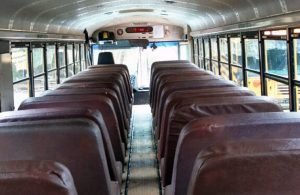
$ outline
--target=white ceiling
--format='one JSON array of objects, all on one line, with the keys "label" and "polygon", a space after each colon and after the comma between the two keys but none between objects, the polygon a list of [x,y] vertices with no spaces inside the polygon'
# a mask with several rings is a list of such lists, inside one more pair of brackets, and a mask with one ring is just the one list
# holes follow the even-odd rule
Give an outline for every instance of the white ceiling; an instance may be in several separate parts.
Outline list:
[{"label": "white ceiling", "polygon": [[1,0],[0,13],[0,29],[17,30],[33,32],[41,32],[65,34],[81,34],[86,27],[90,33],[95,30],[101,27],[124,23],[137,22],[154,22],[174,24],[182,26],[189,25],[193,31],[213,28],[278,15],[294,12],[300,10],[300,0],[174,0],[175,3],[168,3],[164,0]]}]

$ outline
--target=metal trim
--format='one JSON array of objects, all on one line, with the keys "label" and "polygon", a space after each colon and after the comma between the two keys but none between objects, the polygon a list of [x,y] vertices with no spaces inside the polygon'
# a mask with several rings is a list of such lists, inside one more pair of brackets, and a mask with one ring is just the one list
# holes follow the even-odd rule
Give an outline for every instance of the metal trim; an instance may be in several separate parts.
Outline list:
[{"label": "metal trim", "polygon": [[12,41],[19,40],[25,40],[48,41],[85,41],[84,36],[85,35],[78,35],[58,34],[44,33],[34,32],[18,31],[4,30],[0,30],[0,39],[5,40],[14,40]]},{"label": "metal trim", "polygon": [[238,23],[230,25],[222,26],[216,28],[206,29],[191,32],[190,34],[192,37],[199,36],[206,36],[214,34],[232,33],[250,31],[260,30],[269,28],[283,28],[297,26],[297,22],[299,26],[300,18],[300,11],[295,12],[282,14],[257,20],[254,20],[246,22]]}]

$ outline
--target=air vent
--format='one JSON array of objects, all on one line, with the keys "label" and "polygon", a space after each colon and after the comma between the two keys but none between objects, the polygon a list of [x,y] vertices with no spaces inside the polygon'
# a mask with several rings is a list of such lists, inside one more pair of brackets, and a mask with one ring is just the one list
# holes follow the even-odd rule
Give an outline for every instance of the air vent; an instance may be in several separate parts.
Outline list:
[{"label": "air vent", "polygon": [[175,1],[171,0],[165,0],[165,2],[169,4],[172,4],[177,3]]},{"label": "air vent", "polygon": [[152,9],[132,9],[128,10],[120,10],[119,12],[120,14],[129,13],[144,12],[148,12],[146,13],[150,12],[154,12],[154,10]]},{"label": "air vent", "polygon": [[110,15],[114,13],[112,12],[108,12],[104,13],[106,15]]},{"label": "air vent", "polygon": [[132,25],[139,26],[147,26],[148,24],[149,23],[141,22],[133,22]]}]

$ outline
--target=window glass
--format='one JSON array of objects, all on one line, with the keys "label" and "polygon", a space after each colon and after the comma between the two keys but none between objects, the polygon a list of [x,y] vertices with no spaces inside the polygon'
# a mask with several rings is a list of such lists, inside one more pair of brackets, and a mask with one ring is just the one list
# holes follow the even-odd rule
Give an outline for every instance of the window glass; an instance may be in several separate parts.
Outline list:
[{"label": "window glass", "polygon": [[45,80],[44,76],[41,76],[37,77],[34,79],[35,97],[38,97],[42,95],[42,94],[45,90]]},{"label": "window glass", "polygon": [[216,38],[212,38],[211,41],[211,45],[212,59],[217,60],[218,60],[218,50],[217,39]]},{"label": "window glass", "polygon": [[247,68],[255,70],[260,71],[260,67],[259,62],[260,58],[259,57],[259,46],[258,39],[245,39],[245,54],[246,66]]},{"label": "window glass", "polygon": [[75,44],[75,74],[79,73],[80,71],[80,67],[81,69],[80,64],[80,58],[79,53],[80,55],[79,50],[79,44]]},{"label": "window glass", "polygon": [[297,104],[297,108],[296,108],[298,112],[300,109],[300,91],[299,87],[296,87],[296,98]]},{"label": "window glass", "polygon": [[82,70],[86,69],[85,58],[85,45],[83,44],[81,44],[81,62]]},{"label": "window glass", "polygon": [[59,67],[63,67],[66,66],[65,51],[65,46],[60,46],[58,51],[59,61]]},{"label": "window glass", "polygon": [[67,78],[66,75],[66,70],[67,69],[63,68],[59,70],[60,76],[60,83],[63,83],[66,79]]},{"label": "window glass", "polygon": [[73,68],[74,68],[73,64],[69,65],[68,66],[68,77],[75,75],[74,74],[74,72]]},{"label": "window glass", "polygon": [[231,58],[231,64],[240,65],[240,66],[242,65],[241,48],[241,42],[240,38],[230,38]]},{"label": "window glass", "polygon": [[220,68],[221,72],[221,76],[228,80],[229,80],[229,69],[228,64],[221,63],[221,70]]},{"label": "window glass", "polygon": [[53,45],[49,46],[47,46],[47,70],[51,70],[56,69],[56,57],[55,46]]},{"label": "window glass", "polygon": [[240,86],[243,86],[243,75],[242,68],[240,68],[232,66],[232,80]]},{"label": "window glass", "polygon": [[210,57],[210,56],[209,53],[210,55],[209,51],[210,53],[209,48],[209,39],[204,39],[204,44],[205,54],[205,58],[209,59]]},{"label": "window glass", "polygon": [[210,64],[210,60],[209,59],[205,59],[205,64],[206,70],[211,70]]},{"label": "window glass", "polygon": [[34,48],[32,51],[32,59],[33,65],[34,75],[37,75],[45,72],[44,69],[44,57],[43,50],[44,52],[43,48]]},{"label": "window glass", "polygon": [[226,63],[228,63],[228,51],[227,42],[227,38],[219,38],[220,54],[220,61]]},{"label": "window glass", "polygon": [[28,48],[13,48],[11,49],[12,53],[12,62],[13,80],[15,82],[29,77],[28,66]]},{"label": "window glass", "polygon": [[97,64],[98,58],[99,53],[108,51],[113,53],[114,60],[116,64],[124,64],[128,67],[134,88],[149,88],[151,66],[154,62],[158,61],[171,60],[178,60],[180,56],[178,54],[179,46],[179,42],[155,42],[156,49],[153,48],[154,43],[150,42],[146,49],[139,47],[121,48],[115,45],[114,48],[110,48],[100,45],[93,45],[93,58],[94,64]]},{"label": "window glass", "polygon": [[184,42],[185,43],[180,43],[180,60],[187,60],[191,59],[189,57],[189,44]]},{"label": "window glass", "polygon": [[199,56],[203,58],[204,57],[203,52],[203,48],[202,39],[198,39],[199,51]]},{"label": "window glass", "polygon": [[29,97],[29,91],[30,87],[29,84],[29,80],[19,83],[13,85],[14,91],[14,105],[16,111],[22,102],[23,101]]},{"label": "window glass", "polygon": [[194,56],[195,64],[198,64],[198,41],[195,37],[193,43],[194,41]]},{"label": "window glass", "polygon": [[287,56],[287,48],[286,41],[284,40],[265,40],[265,58],[266,68],[266,72],[283,76],[287,77],[288,75]]},{"label": "window glass", "polygon": [[214,61],[212,61],[212,72],[217,75],[219,75],[218,64],[218,62]]},{"label": "window glass", "polygon": [[79,73],[80,71],[80,62],[78,61],[79,62],[75,62],[75,74]]},{"label": "window glass", "polygon": [[80,60],[79,53],[79,44],[75,44],[75,61],[79,61]]},{"label": "window glass", "polygon": [[48,88],[52,90],[53,89],[56,87],[57,83],[57,72],[56,70],[54,71],[48,72]]},{"label": "window glass", "polygon": [[247,82],[248,88],[252,90],[257,96],[260,96],[261,94],[261,81],[260,76],[261,75],[250,72],[247,72]]},{"label": "window glass", "polygon": [[68,45],[67,47],[67,51],[68,63],[69,65],[73,63],[73,45]]},{"label": "window glass", "polygon": [[279,82],[270,79],[266,79],[267,85],[267,95],[272,97],[282,106],[284,110],[289,110],[289,90],[288,85],[283,84]]},{"label": "window glass", "polygon": [[300,39],[295,39],[293,40],[294,50],[294,56],[295,72],[295,79],[300,80]]}]

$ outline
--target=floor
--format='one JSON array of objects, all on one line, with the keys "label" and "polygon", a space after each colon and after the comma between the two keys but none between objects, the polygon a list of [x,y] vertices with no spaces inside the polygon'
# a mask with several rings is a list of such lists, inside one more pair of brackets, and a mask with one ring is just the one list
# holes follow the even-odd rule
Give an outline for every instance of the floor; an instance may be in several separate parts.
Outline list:
[{"label": "floor", "polygon": [[156,154],[156,147],[154,142],[154,138],[152,128],[152,118],[150,109],[150,105],[134,105],[133,110],[132,127],[130,135],[131,139],[129,146],[128,172],[126,180],[125,193],[123,194],[134,195],[161,195],[160,186],[160,180],[158,174],[158,170]]}]

